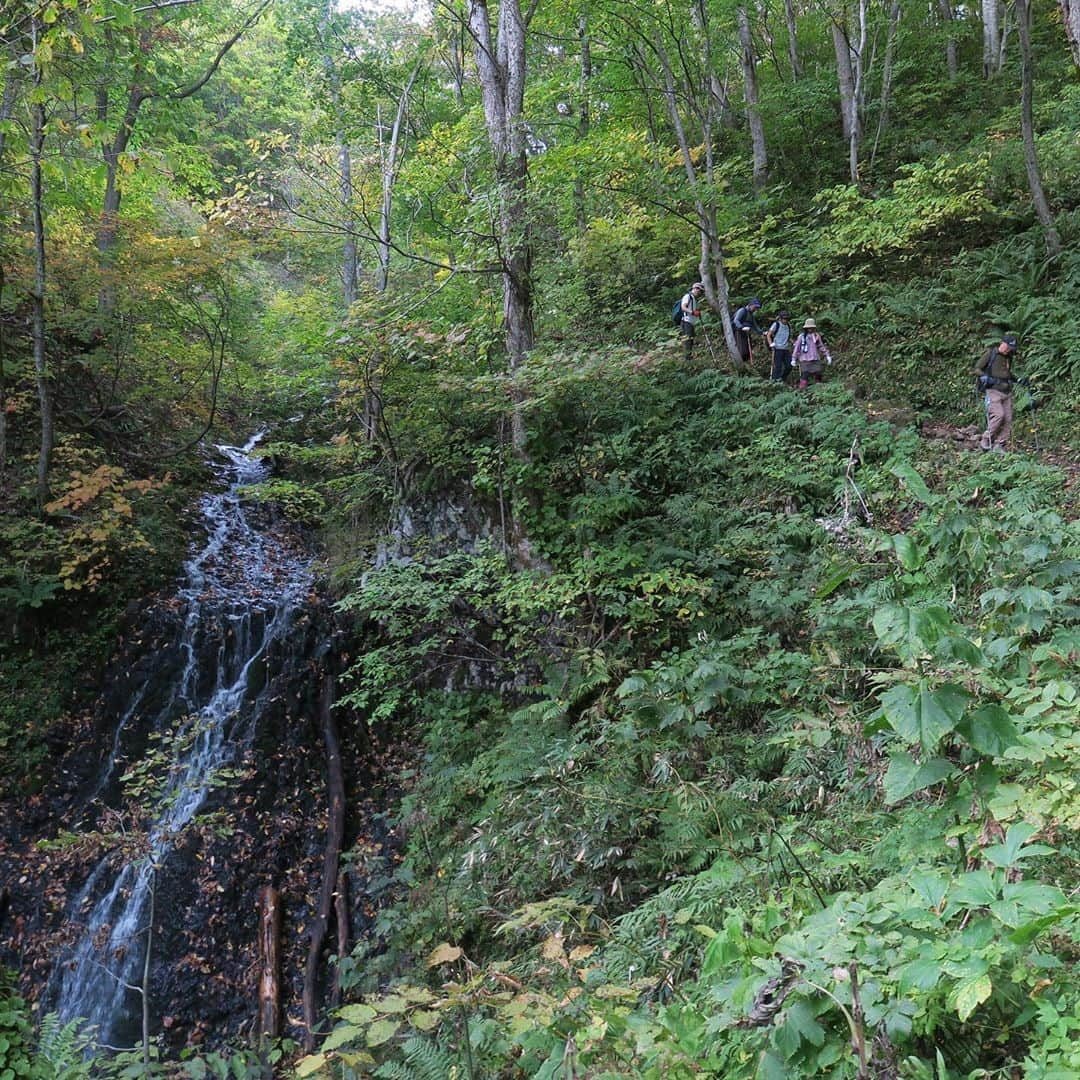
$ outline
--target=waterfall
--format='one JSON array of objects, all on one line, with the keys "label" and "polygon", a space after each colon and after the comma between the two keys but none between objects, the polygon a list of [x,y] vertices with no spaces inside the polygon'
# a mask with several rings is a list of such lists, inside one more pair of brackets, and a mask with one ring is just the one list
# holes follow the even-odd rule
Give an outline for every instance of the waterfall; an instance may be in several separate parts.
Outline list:
[{"label": "waterfall", "polygon": [[136,686],[119,717],[108,758],[95,782],[94,797],[102,795],[114,780],[126,731],[139,725],[155,735],[164,777],[157,788],[150,826],[136,856],[126,861],[110,852],[93,870],[69,907],[69,921],[82,926],[81,935],[60,959],[51,979],[51,993],[62,1022],[82,1017],[95,1027],[101,1044],[134,1035],[142,1005],[140,996],[157,873],[170,858],[182,833],[203,806],[218,774],[241,758],[255,732],[269,679],[264,667],[268,652],[284,642],[309,591],[312,579],[309,561],[277,536],[253,524],[240,497],[243,486],[266,479],[268,467],[250,456],[259,435],[242,448],[219,447],[227,463],[221,466],[224,491],[203,498],[201,510],[209,538],[184,565],[184,579],[176,597],[181,615],[178,645],[182,661],[170,675],[163,693],[154,695],[153,715],[140,714],[146,685]]}]

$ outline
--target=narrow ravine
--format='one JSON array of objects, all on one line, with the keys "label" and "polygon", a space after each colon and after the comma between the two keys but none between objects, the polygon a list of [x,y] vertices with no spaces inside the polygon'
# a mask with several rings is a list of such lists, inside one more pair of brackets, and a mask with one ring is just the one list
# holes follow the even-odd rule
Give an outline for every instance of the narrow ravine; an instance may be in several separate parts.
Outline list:
[{"label": "narrow ravine", "polygon": [[269,528],[253,520],[242,499],[242,488],[265,479],[269,468],[251,456],[257,437],[242,448],[221,447],[224,490],[203,499],[201,509],[208,540],[185,564],[183,583],[176,597],[180,607],[179,662],[162,673],[169,685],[154,687],[152,714],[142,711],[146,684],[133,687],[131,699],[119,713],[109,755],[92,789],[96,800],[115,787],[124,744],[138,735],[155,733],[163,779],[155,788],[147,835],[123,848],[130,856],[105,855],[74,895],[67,917],[82,929],[74,945],[61,956],[53,972],[50,997],[63,1022],[81,1018],[93,1025],[98,1043],[113,1046],[133,1045],[142,1029],[142,988],[150,970],[146,947],[155,912],[155,886],[184,832],[196,818],[222,774],[240,758],[256,732],[273,673],[266,670],[268,655],[285,640],[308,596],[312,581],[311,563]]}]

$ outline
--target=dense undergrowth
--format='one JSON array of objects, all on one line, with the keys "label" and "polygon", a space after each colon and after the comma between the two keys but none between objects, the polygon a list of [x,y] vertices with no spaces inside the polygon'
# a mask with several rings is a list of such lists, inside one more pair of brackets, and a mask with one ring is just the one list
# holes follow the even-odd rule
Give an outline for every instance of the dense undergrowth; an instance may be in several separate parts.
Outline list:
[{"label": "dense undergrowth", "polygon": [[[497,530],[467,551],[428,554],[366,574],[341,605],[381,631],[354,669],[354,701],[374,717],[411,715],[424,749],[399,816],[408,841],[372,955],[359,951],[346,971],[354,996],[322,1050],[299,1067],[388,1076],[741,1076],[854,1075],[853,1037],[876,1068],[924,1076],[978,1076],[1022,1062],[1026,1076],[1065,1076],[1074,1065],[1065,1032],[1075,1011],[1076,808],[1071,770],[1077,643],[1075,493],[1062,472],[1023,456],[981,457],[869,419],[840,385],[801,394],[667,363],[634,367],[617,353],[606,360],[558,357],[536,372],[529,463],[505,463],[519,490],[545,493],[514,508],[533,545],[530,567],[509,561]],[[490,489],[489,469],[476,468],[474,494]]]},{"label": "dense undergrowth", "polygon": [[[325,211],[304,181],[331,140],[325,100],[255,106],[219,147],[190,143],[191,132],[154,129],[164,165],[134,161],[115,268],[97,258],[101,181],[89,140],[49,189],[49,374],[56,392],[59,432],[49,501],[35,507],[34,460],[38,421],[29,331],[32,298],[29,233],[12,230],[2,245],[6,460],[0,473],[0,785],[6,795],[43,787],[127,615],[172,578],[189,538],[182,510],[210,478],[201,460],[213,441],[245,438],[264,425],[276,475],[248,496],[273,503],[319,538],[328,556],[325,585],[349,631],[343,703],[414,749],[412,767],[385,783],[404,791],[385,811],[397,851],[358,843],[349,866],[368,884],[376,930],[340,962],[344,1000],[300,1074],[410,1078],[874,1076],[1066,1079],[1079,1075],[1077,305],[1080,301],[1080,91],[1049,5],[1037,11],[1037,141],[1064,253],[1051,259],[1035,225],[1019,142],[1015,57],[995,80],[978,76],[974,23],[956,25],[964,71],[946,79],[940,37],[903,22],[893,119],[859,185],[846,183],[831,42],[817,11],[805,13],[805,79],[761,69],[773,162],[771,183],[752,191],[743,131],[717,131],[719,217],[733,301],[761,294],[768,314],[787,306],[797,322],[815,316],[837,359],[826,384],[800,395],[753,377],[734,378],[721,354],[699,341],[694,367],[676,363],[679,348],[665,313],[697,275],[699,239],[671,145],[650,145],[657,103],[621,82],[627,77],[615,52],[604,70],[605,108],[579,143],[567,139],[537,105],[561,102],[578,73],[551,69],[529,86],[536,131],[549,141],[529,162],[538,345],[514,382],[505,373],[479,112],[428,88],[429,114],[402,166],[395,229],[415,243],[420,260],[395,260],[387,293],[367,283],[346,317],[328,297],[336,289],[338,237],[301,229],[274,198]],[[91,1039],[30,1011],[0,982],[0,1075],[254,1075],[254,1053],[189,1054],[186,1063],[94,1056]],[[984,456],[918,434],[927,418],[981,425],[974,358],[1005,329],[1021,335],[1020,370],[1034,383],[1016,423],[1019,454]],[[300,99],[312,70],[292,58],[287,80],[278,64],[287,17],[245,55],[257,81]],[[401,556],[384,534],[411,515],[444,522]],[[521,411],[528,438],[523,456],[510,450],[510,411]],[[110,322],[102,287],[117,289]]]}]

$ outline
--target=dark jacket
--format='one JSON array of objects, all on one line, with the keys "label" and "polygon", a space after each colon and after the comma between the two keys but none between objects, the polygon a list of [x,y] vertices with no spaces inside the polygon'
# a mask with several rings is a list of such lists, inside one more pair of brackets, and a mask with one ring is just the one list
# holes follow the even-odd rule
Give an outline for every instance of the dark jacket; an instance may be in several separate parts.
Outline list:
[{"label": "dark jacket", "polygon": [[745,331],[750,330],[760,335],[764,334],[757,322],[754,312],[750,310],[749,305],[744,305],[735,312],[733,319],[733,323],[736,329]]},{"label": "dark jacket", "polygon": [[[989,349],[976,365],[975,372],[976,376],[980,378],[980,389],[993,389],[1006,394],[1011,393],[1012,385],[1015,380],[1011,367],[1012,355],[999,352],[996,345]],[[984,381],[983,376],[987,377]]]}]

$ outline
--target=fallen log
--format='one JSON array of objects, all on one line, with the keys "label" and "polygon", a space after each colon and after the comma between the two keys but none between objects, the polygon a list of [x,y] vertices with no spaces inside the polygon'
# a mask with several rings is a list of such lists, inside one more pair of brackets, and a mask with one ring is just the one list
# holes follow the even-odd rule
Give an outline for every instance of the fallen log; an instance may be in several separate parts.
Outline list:
[{"label": "fallen log", "polygon": [[261,889],[259,895],[259,912],[260,972],[258,994],[258,1033],[260,1047],[281,1036],[281,1017],[280,946],[282,915],[279,891],[269,885]]}]

